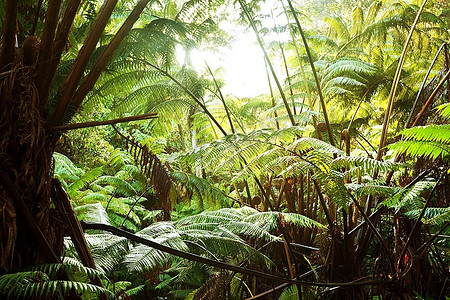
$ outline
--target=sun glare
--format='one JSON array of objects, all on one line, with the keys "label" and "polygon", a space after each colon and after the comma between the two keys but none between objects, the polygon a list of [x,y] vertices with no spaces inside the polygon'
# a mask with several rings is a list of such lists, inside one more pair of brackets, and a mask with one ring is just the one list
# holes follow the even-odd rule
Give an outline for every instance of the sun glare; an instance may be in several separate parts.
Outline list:
[{"label": "sun glare", "polygon": [[[233,42],[229,48],[220,48],[215,51],[207,50],[202,51],[195,49],[190,52],[190,61],[193,68],[199,73],[204,73],[206,68],[205,61],[210,67],[214,71],[220,68],[223,70],[222,74],[225,84],[222,90],[223,94],[230,94],[240,98],[247,97],[254,97],[269,92],[266,72],[264,64],[264,59],[263,52],[257,44],[254,37],[248,33],[243,33]],[[185,52],[180,47],[177,51],[177,55],[179,62],[184,61]]]}]

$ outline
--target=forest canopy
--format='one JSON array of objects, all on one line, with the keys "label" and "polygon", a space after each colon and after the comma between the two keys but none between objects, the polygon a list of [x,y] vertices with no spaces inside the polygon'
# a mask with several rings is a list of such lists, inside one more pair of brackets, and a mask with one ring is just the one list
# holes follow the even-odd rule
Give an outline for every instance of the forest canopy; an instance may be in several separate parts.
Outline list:
[{"label": "forest canopy", "polygon": [[297,0],[238,1],[64,0],[7,0],[0,2],[0,138],[0,299],[427,299],[450,298],[449,273],[450,225],[450,51],[450,2],[443,0]]}]

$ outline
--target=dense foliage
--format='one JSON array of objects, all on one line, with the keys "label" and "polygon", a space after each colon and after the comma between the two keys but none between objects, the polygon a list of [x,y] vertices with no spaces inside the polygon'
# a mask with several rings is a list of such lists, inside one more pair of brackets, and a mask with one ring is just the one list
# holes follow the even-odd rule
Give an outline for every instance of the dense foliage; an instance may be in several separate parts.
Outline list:
[{"label": "dense foliage", "polygon": [[[423,1],[272,1],[131,1],[62,1],[18,1],[16,41],[13,69],[1,59],[0,70],[2,101],[8,104],[7,87],[17,80],[28,93],[11,93],[26,98],[30,89],[40,105],[26,111],[20,104],[17,114],[40,122],[14,121],[12,133],[0,143],[0,158],[8,162],[0,173],[0,203],[6,207],[17,201],[15,191],[28,202],[34,199],[34,178],[46,173],[36,195],[48,200],[29,207],[35,220],[50,219],[42,230],[56,250],[56,262],[35,254],[15,266],[6,264],[4,253],[0,259],[0,297],[10,298],[219,299],[445,299],[450,296],[449,275],[450,219],[450,60],[448,43],[450,36],[450,2],[437,0]],[[270,93],[243,99],[222,92],[226,83],[219,69],[195,66],[190,53],[229,45],[234,37],[220,27],[225,20],[252,33],[263,51],[268,81],[258,83],[270,87]],[[57,3],[59,20],[55,28],[61,29],[72,4],[77,6],[59,63],[47,87],[39,80],[43,54],[32,41],[44,44],[51,7]],[[88,245],[94,264],[88,264],[72,225],[60,214],[58,184],[63,188],[86,232],[81,242]],[[27,148],[49,149],[45,155],[27,156],[27,167],[13,169],[8,154]],[[100,17],[110,2],[116,2],[90,53],[82,54]],[[0,3],[3,26],[2,55],[7,54],[8,8],[14,0]],[[0,228],[0,251],[13,254],[8,227],[20,232],[20,225]],[[141,6],[143,11],[123,39],[116,44],[129,13]],[[21,122],[34,124],[47,144],[34,138],[29,144]],[[76,81],[74,67],[86,55],[86,66]],[[93,120],[118,120],[111,127],[87,122]],[[125,123],[120,118],[146,114],[145,119]],[[0,128],[15,117],[4,112],[0,121]],[[176,252],[142,243],[142,239],[170,248]],[[71,79],[75,80],[72,94],[66,91]],[[10,175],[18,189],[7,187]],[[37,213],[43,205],[47,210],[45,214]]]}]

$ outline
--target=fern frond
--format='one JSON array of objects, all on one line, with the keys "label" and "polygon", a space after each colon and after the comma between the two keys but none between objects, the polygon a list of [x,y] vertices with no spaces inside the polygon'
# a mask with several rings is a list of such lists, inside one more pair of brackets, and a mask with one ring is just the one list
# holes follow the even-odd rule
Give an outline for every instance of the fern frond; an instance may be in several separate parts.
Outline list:
[{"label": "fern frond", "polygon": [[[129,270],[141,272],[146,270],[151,269],[159,265],[163,265],[172,257],[171,255],[156,249],[149,247],[145,245],[139,245],[132,248],[130,252],[126,255],[124,263],[126,264]],[[172,248],[183,251],[187,251],[189,249],[186,245],[182,240],[180,236],[177,232],[160,235],[156,238],[150,238],[145,234],[137,234],[145,238],[150,239],[158,243]]]},{"label": "fern frond", "polygon": [[386,146],[395,153],[393,154],[405,154],[414,158],[418,157],[422,157],[430,159],[435,159],[439,157],[444,158],[450,154],[450,145],[446,145],[439,142],[419,141],[400,141],[393,144]]},{"label": "fern frond", "polygon": [[79,213],[84,212],[86,221],[90,221],[105,224],[110,225],[110,223],[108,215],[101,203],[97,202],[98,203],[89,204],[78,206],[74,208],[75,212]]},{"label": "fern frond", "polygon": [[375,159],[359,156],[342,156],[333,160],[332,164],[334,169],[338,170],[344,168],[350,169],[349,172],[361,171],[363,173],[372,173],[376,171],[383,172],[387,172],[396,170],[402,165],[387,161],[379,161]]},{"label": "fern frond", "polygon": [[296,285],[292,285],[290,286],[284,290],[278,299],[279,300],[295,300],[299,299],[299,295],[298,289]]},{"label": "fern frond", "polygon": [[85,237],[87,242],[90,247],[95,263],[99,268],[105,272],[108,272],[114,269],[114,267],[121,263],[126,254],[129,252],[130,243],[127,239],[109,234],[86,234]]},{"label": "fern frond", "polygon": [[252,223],[248,222],[231,222],[231,223],[223,225],[225,228],[238,235],[240,235],[248,237],[254,237],[260,240],[267,242],[277,241],[281,240],[280,238],[271,234],[265,230],[258,226]]},{"label": "fern frond", "polygon": [[443,104],[435,108],[439,111],[439,112],[442,117],[446,120],[450,120],[450,103],[445,103],[447,104]]},{"label": "fern frond", "polygon": [[323,228],[324,226],[318,222],[300,214],[292,213],[268,212],[261,212],[247,217],[242,220],[245,222],[249,222],[254,224],[270,232],[275,229],[282,220],[287,223],[300,227],[306,228],[310,228],[314,227]]}]

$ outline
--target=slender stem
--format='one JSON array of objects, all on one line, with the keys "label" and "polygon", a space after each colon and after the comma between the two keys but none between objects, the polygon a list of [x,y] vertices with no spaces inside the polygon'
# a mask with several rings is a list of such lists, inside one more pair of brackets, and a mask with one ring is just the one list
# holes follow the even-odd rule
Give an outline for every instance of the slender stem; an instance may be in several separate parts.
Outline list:
[{"label": "slender stem", "polygon": [[444,48],[447,48],[447,43],[443,43],[437,52],[424,78],[420,88],[410,112],[410,114],[406,123],[405,128],[409,128],[410,123],[411,123],[414,112],[415,109],[422,94],[423,93],[426,82],[440,54]]},{"label": "slender stem", "polygon": [[445,231],[450,224],[450,221],[449,221],[425,243],[417,250],[417,253],[420,253],[419,256],[423,255],[423,254],[429,246],[441,233]]},{"label": "slender stem", "polygon": [[377,238],[384,249],[389,259],[391,266],[392,270],[396,270],[394,268],[394,264],[392,260],[392,257],[388,254],[390,253],[388,248],[379,232],[375,227],[368,216],[366,214],[364,210],[359,203],[351,193],[347,190],[347,192],[350,197],[362,216],[369,227]]},{"label": "slender stem", "polygon": [[402,249],[398,258],[397,265],[397,266],[400,265],[401,260],[405,253],[407,248],[411,242],[413,236],[421,220],[425,213],[426,209],[430,203],[433,195],[437,187],[442,179],[446,173],[446,171],[444,171],[436,183],[428,196],[427,200],[418,217],[414,224],[412,229]]},{"label": "slender stem", "polygon": [[223,104],[227,117],[228,118],[232,133],[233,133],[234,135],[235,131],[232,120],[230,114],[228,106],[226,104],[225,99],[223,95],[215,77],[212,71],[209,66],[205,61],[207,68],[213,79],[213,81],[217,89],[219,94],[219,98]]},{"label": "slender stem", "polygon": [[46,69],[45,74],[40,74],[43,78],[38,83],[39,94],[40,100],[40,106],[41,113],[44,108],[49,96],[50,90],[52,84],[63,52],[66,47],[69,34],[81,0],[70,0],[62,17],[62,21],[60,23],[56,32],[52,47],[52,56],[49,62],[47,62],[48,65]]},{"label": "slender stem", "polygon": [[433,91],[417,116],[415,120],[411,126],[412,127],[416,126],[425,112],[440,89],[447,80],[448,79],[450,78],[450,69],[441,80]]},{"label": "slender stem", "polygon": [[[414,31],[422,12],[428,0],[424,0],[410,29],[410,31],[405,43],[403,49],[396,71],[391,89],[388,100],[388,103],[383,123],[382,132],[379,145],[377,156],[377,160],[381,160],[383,156],[383,150],[386,142],[390,119],[391,115],[396,92],[399,84],[403,66],[405,61],[406,56],[408,47],[412,37]],[[377,173],[375,173],[373,178],[377,178]]]},{"label": "slender stem", "polygon": [[[265,68],[268,81],[269,88],[270,92],[272,107],[273,108],[276,106],[275,99],[273,91],[272,84],[270,78],[270,76],[266,60],[264,60],[265,64]],[[280,128],[278,117],[276,110],[274,110],[275,123],[276,125],[277,130],[281,129]]]},{"label": "slender stem", "polygon": [[39,18],[41,8],[43,0],[39,0],[37,6],[34,19],[33,22],[32,29],[31,27],[30,35],[34,35],[35,33],[35,32]]},{"label": "slender stem", "polygon": [[263,52],[265,58],[270,69],[281,96],[286,109],[288,115],[291,122],[292,126],[296,126],[296,123],[287,101],[287,99],[282,87],[279,81],[269,57],[262,41],[259,35],[258,31],[248,10],[246,6],[242,0],[238,0],[254,32],[256,36],[258,42]]},{"label": "slender stem", "polygon": [[133,209],[139,200],[150,190],[151,186],[149,186],[144,192],[139,195],[132,205],[128,212],[124,218],[124,219],[119,227],[119,229],[123,228],[124,225],[126,220],[127,220],[130,214],[133,210]]},{"label": "slender stem", "polygon": [[[42,88],[44,87],[44,83],[51,74],[47,71],[49,66],[49,62],[52,57],[53,46],[55,34],[57,27],[58,18],[61,4],[62,0],[49,0],[46,14],[44,30],[43,30],[40,47],[39,56],[37,64],[38,72],[39,76],[37,76],[37,86],[39,94],[40,96],[42,94]],[[40,97],[40,103],[42,103],[47,99],[43,99]]]},{"label": "slender stem", "polygon": [[303,43],[305,47],[310,65],[313,73],[321,105],[322,111],[327,129],[331,145],[335,145],[331,130],[325,102],[322,92],[319,79],[316,71],[315,67],[309,47],[304,33],[299,21],[296,13],[292,5],[291,0],[287,0],[291,11],[293,15],[300,33],[302,38]]}]

